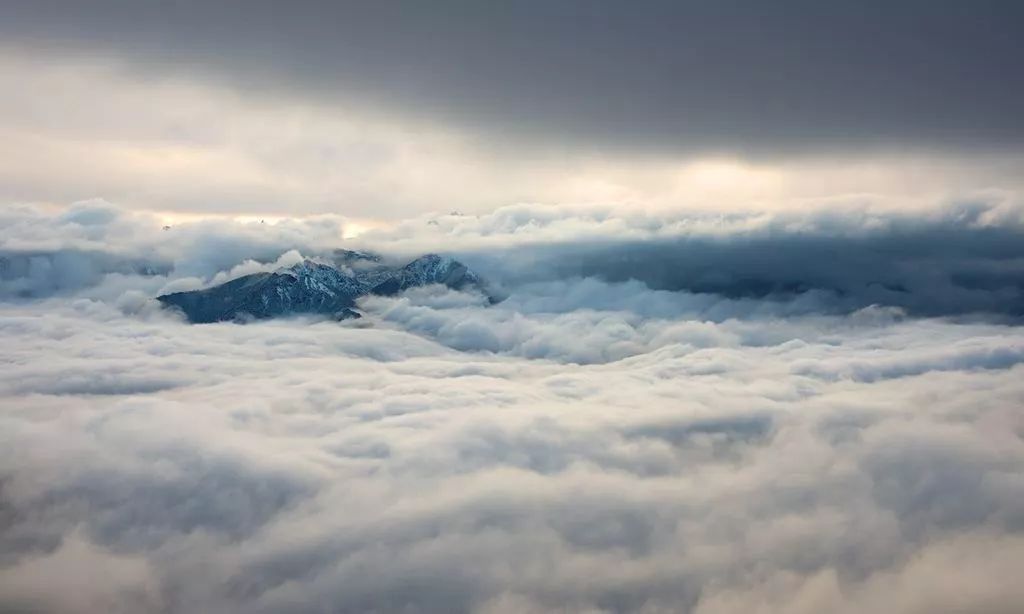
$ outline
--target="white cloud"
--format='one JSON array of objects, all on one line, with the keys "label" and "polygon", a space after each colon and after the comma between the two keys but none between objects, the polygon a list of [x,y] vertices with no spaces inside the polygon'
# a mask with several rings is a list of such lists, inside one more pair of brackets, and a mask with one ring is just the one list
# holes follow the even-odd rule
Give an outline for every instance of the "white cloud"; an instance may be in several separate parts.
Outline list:
[{"label": "white cloud", "polygon": [[[1020,211],[1013,202],[951,207],[923,216],[877,214],[860,208],[827,215],[629,217],[613,210],[566,211],[543,207],[511,207],[489,215],[429,217],[341,243],[342,219],[331,217],[251,223],[184,222],[164,232],[158,219],[93,201],[53,213],[33,208],[4,209],[0,251],[7,258],[0,293],[0,523],[0,609],[194,612],[362,611],[485,612],[574,610],[599,612],[1012,611],[1021,597],[1014,577],[1024,521],[1023,335],[1012,310],[1019,298],[998,283],[1018,278]],[[501,304],[435,286],[360,300],[365,318],[342,323],[309,319],[191,326],[157,307],[153,295],[267,270],[350,243],[401,256],[441,246],[478,267],[509,294]],[[726,281],[756,269],[767,280],[803,279],[821,286],[789,294],[733,296],[686,287],[698,255]],[[860,281],[895,270],[903,303],[866,306]],[[923,302],[967,309],[956,320],[920,317]],[[52,576],[79,572],[84,587],[52,584]],[[846,248],[822,263],[816,241]],[[625,261],[638,279],[618,279]]]},{"label": "white cloud", "polygon": [[[1017,410],[1024,397],[1019,361],[986,358],[1020,354],[1024,338],[1016,326],[914,319],[872,310],[865,316],[794,315],[770,304],[718,321],[701,317],[705,298],[590,280],[522,286],[507,302],[487,308],[468,295],[427,289],[363,303],[368,315],[356,325],[298,320],[190,326],[165,315],[83,298],[3,304],[0,440],[4,518],[0,597],[6,607],[232,612],[331,611],[764,611],[1012,611],[1021,598],[1014,576],[1024,522],[1024,426]],[[94,574],[80,602],[58,585],[42,591],[42,577],[77,570]]]}]

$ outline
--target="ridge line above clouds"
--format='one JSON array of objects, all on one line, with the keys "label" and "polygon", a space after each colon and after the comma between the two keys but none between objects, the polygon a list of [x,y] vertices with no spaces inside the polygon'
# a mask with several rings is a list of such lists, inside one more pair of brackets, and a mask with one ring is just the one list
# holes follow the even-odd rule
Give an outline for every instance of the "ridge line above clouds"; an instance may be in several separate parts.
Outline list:
[{"label": "ridge line above clouds", "polygon": [[616,284],[635,279],[653,290],[718,295],[733,299],[805,300],[805,309],[844,313],[876,304],[902,308],[914,315],[934,316],[985,313],[1014,318],[1024,315],[1024,207],[1010,199],[989,199],[912,214],[853,207],[803,213],[617,215],[614,209],[593,207],[580,209],[519,205],[478,216],[448,215],[423,217],[366,233],[354,240],[341,240],[345,218],[330,216],[278,221],[272,224],[200,221],[162,230],[154,217],[125,211],[101,201],[82,203],[57,213],[26,207],[4,210],[0,246],[3,265],[0,297],[11,299],[74,293],[112,281],[120,293],[133,287],[154,292],[173,281],[177,291],[261,270],[304,256],[329,256],[333,248],[362,247],[398,259],[439,251],[450,252],[492,282],[511,290],[524,285],[592,277]]}]

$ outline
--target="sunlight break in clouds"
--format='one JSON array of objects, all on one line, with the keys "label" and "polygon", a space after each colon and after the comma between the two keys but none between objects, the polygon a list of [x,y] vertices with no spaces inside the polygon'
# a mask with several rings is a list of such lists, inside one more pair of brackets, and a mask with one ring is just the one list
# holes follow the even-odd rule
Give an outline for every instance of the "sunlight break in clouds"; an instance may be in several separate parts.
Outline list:
[{"label": "sunlight break in clouds", "polygon": [[[177,76],[135,82],[129,66],[103,59],[49,63],[0,56],[0,80],[8,93],[0,102],[0,155],[9,162],[0,169],[0,195],[14,202],[60,204],[98,195],[133,207],[159,211],[171,220],[209,216],[238,216],[255,219],[342,212],[364,225],[377,226],[431,211],[481,213],[519,201],[584,206],[617,204],[637,212],[658,213],[678,208],[732,212],[819,209],[838,199],[860,199],[896,209],[924,209],[943,199],[972,197],[981,190],[1021,190],[1022,157],[973,154],[967,157],[934,151],[889,151],[871,156],[842,152],[821,157],[783,157],[771,161],[711,153],[633,156],[614,150],[570,148],[566,145],[542,145],[523,153],[522,148],[412,114],[394,116],[355,103],[329,104],[278,97],[260,98]],[[73,110],[63,103],[73,98]]]}]

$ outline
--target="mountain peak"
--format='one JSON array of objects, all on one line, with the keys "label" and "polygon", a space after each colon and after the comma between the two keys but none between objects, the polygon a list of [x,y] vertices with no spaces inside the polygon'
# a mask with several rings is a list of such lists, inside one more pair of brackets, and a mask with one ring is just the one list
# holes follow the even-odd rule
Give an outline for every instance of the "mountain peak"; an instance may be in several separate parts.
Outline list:
[{"label": "mountain peak", "polygon": [[327,266],[309,259],[304,259],[301,261],[289,266],[283,266],[275,270],[275,273],[287,273],[289,272],[302,274],[317,270],[323,267]]}]

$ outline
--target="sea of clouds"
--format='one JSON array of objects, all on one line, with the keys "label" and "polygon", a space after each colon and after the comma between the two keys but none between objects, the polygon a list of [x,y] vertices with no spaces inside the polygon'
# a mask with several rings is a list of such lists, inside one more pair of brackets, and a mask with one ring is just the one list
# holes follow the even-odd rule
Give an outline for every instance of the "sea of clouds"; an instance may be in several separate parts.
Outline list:
[{"label": "sea of clouds", "polygon": [[[600,208],[506,207],[486,216],[434,215],[340,241],[346,219],[328,216],[264,224],[206,220],[164,228],[160,220],[93,200],[57,212],[18,206],[0,209],[0,612],[692,612],[696,613],[1019,612],[1024,588],[1024,374],[1024,207],[995,198],[902,215],[853,206],[818,212],[751,215],[645,215]],[[240,324],[189,325],[151,300],[161,292],[197,288],[329,253],[337,247],[373,249],[397,261],[429,251],[449,252],[478,271],[508,298],[493,306],[477,295],[433,287],[360,300],[363,319],[341,323],[306,317]]]}]

